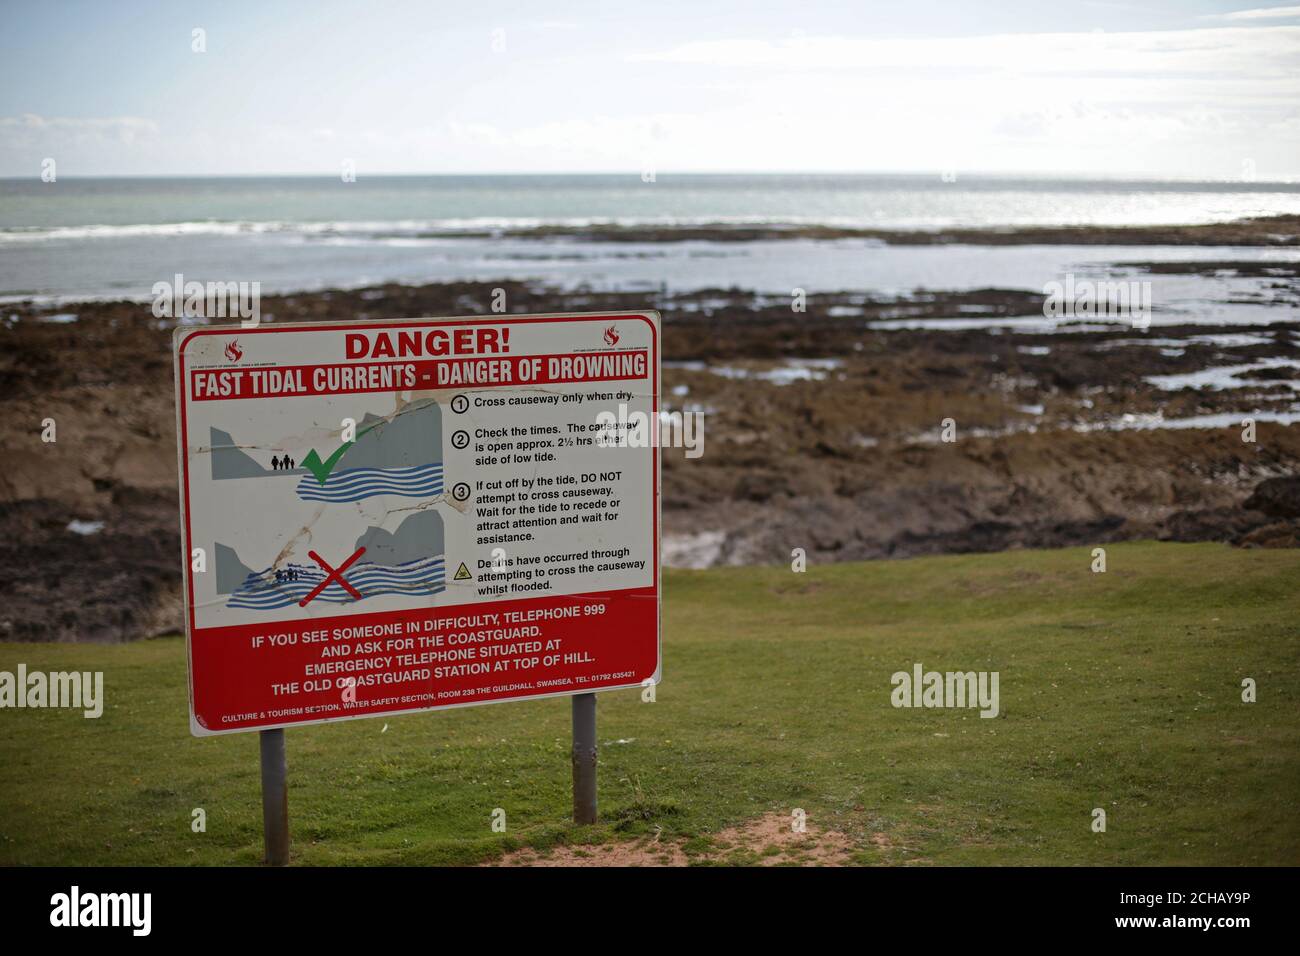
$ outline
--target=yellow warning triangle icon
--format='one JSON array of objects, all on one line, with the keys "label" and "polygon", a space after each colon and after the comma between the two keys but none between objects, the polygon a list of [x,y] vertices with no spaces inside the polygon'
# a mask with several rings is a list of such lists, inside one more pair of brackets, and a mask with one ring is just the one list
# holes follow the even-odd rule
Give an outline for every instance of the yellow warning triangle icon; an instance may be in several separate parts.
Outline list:
[{"label": "yellow warning triangle icon", "polygon": [[454,581],[470,580],[472,579],[472,575],[464,562],[461,562],[453,578]]}]

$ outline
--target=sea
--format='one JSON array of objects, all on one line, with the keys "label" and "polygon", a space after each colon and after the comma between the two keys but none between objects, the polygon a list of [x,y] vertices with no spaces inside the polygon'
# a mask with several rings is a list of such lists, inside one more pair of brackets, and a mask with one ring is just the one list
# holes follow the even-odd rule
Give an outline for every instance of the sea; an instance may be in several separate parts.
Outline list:
[{"label": "sea", "polygon": [[[257,281],[264,295],[394,283],[522,279],[563,289],[692,291],[735,288],[775,295],[851,290],[877,296],[994,287],[1038,290],[1067,273],[1096,278],[1112,277],[1124,262],[1206,260],[1297,261],[1300,250],[1280,248],[1109,246],[901,246],[863,239],[613,243],[545,234],[546,227],[619,224],[663,227],[752,224],[801,224],[917,230],[972,227],[1200,224],[1284,213],[1300,214],[1300,183],[1209,182],[917,175],[658,175],[648,182],[638,175],[360,176],[355,181],[310,177],[0,179],[0,304],[31,300],[45,306],[106,299],[149,300],[158,281]],[[1172,319],[1257,324],[1270,304],[1267,282],[1211,276],[1159,276],[1159,311]]]}]

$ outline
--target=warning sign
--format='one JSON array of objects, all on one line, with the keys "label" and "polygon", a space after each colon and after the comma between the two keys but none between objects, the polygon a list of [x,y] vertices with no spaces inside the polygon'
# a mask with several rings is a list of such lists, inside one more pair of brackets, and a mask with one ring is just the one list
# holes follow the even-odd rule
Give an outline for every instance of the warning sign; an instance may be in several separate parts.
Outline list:
[{"label": "warning sign", "polygon": [[658,315],[643,313],[178,329],[175,342],[192,733],[203,735],[642,685],[659,677]]}]

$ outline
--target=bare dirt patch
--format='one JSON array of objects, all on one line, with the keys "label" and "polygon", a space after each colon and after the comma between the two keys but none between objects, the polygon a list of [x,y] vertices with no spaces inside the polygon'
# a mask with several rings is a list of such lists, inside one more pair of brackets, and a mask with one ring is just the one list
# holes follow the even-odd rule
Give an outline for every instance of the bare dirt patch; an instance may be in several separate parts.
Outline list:
[{"label": "bare dirt patch", "polygon": [[[849,837],[837,831],[820,829],[808,823],[805,833],[794,832],[790,815],[771,813],[736,827],[727,828],[710,838],[699,838],[689,841],[663,840],[656,836],[609,844],[558,847],[545,851],[526,849],[509,853],[487,866],[592,867],[719,865],[754,866],[842,866],[850,864],[855,847]],[[882,833],[872,839],[878,847],[889,843]]]}]

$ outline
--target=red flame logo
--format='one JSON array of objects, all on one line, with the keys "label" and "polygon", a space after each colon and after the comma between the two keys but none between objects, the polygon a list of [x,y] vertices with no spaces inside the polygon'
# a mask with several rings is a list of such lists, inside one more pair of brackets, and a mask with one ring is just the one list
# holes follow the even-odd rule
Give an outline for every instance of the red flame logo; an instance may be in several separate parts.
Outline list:
[{"label": "red flame logo", "polygon": [[242,349],[238,345],[237,340],[231,340],[225,347],[224,352],[225,356],[232,362],[236,362],[240,360],[244,354]]},{"label": "red flame logo", "polygon": [[604,330],[603,336],[604,340],[608,345],[612,346],[617,344],[619,340],[619,335],[616,326],[611,325]]}]

